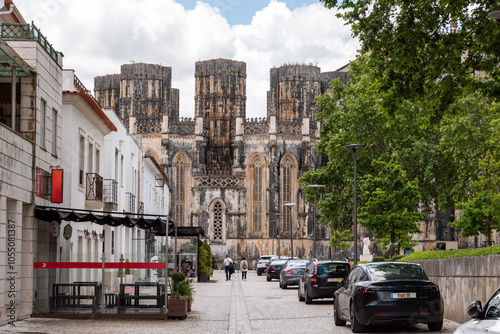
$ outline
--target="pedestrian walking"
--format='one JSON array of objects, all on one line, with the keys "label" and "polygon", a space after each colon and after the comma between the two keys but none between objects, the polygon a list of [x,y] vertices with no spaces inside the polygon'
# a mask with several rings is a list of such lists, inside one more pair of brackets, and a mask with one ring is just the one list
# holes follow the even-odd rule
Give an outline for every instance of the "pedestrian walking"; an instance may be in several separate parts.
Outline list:
[{"label": "pedestrian walking", "polygon": [[246,258],[247,257],[243,257],[241,262],[240,263],[240,270],[242,273],[242,280],[246,281],[246,279],[248,268],[248,264]]},{"label": "pedestrian walking", "polygon": [[226,257],[223,262],[224,264],[226,277],[226,281],[229,280],[231,280],[231,276],[234,271],[234,266],[233,261],[227,254]]}]

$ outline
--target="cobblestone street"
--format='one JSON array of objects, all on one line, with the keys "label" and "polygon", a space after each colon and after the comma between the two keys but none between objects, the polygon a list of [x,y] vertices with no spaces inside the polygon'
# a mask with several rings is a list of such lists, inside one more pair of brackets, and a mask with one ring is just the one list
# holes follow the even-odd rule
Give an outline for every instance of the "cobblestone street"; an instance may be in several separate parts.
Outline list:
[{"label": "cobblestone street", "polygon": [[[349,327],[336,327],[333,322],[333,308],[331,299],[314,300],[311,306],[297,300],[297,288],[293,287],[283,290],[279,288],[277,279],[267,283],[265,276],[257,276],[253,270],[248,273],[247,281],[243,281],[237,272],[230,281],[225,281],[224,271],[216,271],[213,278],[218,283],[195,283],[196,294],[191,312],[185,320],[85,320],[73,320],[33,318],[16,322],[14,326],[0,326],[0,332],[5,333],[128,333],[244,333],[352,333]],[[372,333],[400,333],[429,332],[427,326],[389,327],[374,328]],[[452,333],[459,324],[445,320],[444,328],[440,333]]]}]

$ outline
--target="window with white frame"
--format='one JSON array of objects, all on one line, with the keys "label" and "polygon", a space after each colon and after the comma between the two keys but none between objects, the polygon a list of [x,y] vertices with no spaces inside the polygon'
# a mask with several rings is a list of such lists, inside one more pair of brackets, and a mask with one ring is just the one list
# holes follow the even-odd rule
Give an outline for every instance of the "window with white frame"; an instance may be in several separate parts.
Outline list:
[{"label": "window with white frame", "polygon": [[84,186],[84,175],[85,155],[85,134],[80,128],[79,137],[79,176],[78,174],[79,181],[78,181],[80,186]]},{"label": "window with white frame", "polygon": [[40,147],[45,148],[46,146],[46,142],[45,144],[46,138],[46,101],[42,100],[41,101],[40,110],[41,114],[40,121]]},{"label": "window with white frame", "polygon": [[53,109],[52,112],[52,141],[51,150],[53,155],[57,156],[57,124],[58,114],[57,110]]}]

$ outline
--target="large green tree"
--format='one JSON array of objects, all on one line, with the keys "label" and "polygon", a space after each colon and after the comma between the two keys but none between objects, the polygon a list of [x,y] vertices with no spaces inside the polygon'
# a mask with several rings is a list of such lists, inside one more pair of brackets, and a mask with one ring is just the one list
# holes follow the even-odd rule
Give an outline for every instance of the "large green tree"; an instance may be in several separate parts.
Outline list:
[{"label": "large green tree", "polygon": [[[500,96],[498,86],[500,43],[500,25],[486,15],[500,6],[496,1],[370,0],[321,0],[327,7],[342,9],[339,13],[352,28],[353,33],[362,43],[361,55],[349,65],[350,80],[345,86],[338,81],[333,83],[331,92],[316,99],[321,109],[317,117],[321,121],[320,140],[316,147],[318,153],[328,156],[329,161],[321,170],[308,172],[300,180],[305,184],[323,184],[323,198],[318,205],[322,213],[321,221],[335,230],[344,230],[352,226],[353,200],[353,157],[343,146],[354,143],[365,144],[365,148],[358,152],[358,177],[369,174],[378,175],[372,161],[389,162],[393,154],[397,153],[402,170],[406,171],[409,181],[417,178],[422,208],[427,212],[453,209],[456,203],[469,200],[475,195],[470,186],[480,175],[479,161],[485,157],[486,152],[498,151],[498,126],[500,112],[495,100]],[[312,200],[312,191],[304,187],[308,201]],[[457,31],[450,31],[452,22],[456,22]],[[488,74],[478,81],[477,73]],[[370,198],[361,198],[360,207]]]},{"label": "large green tree", "polygon": [[492,241],[492,236],[495,229],[500,229],[500,161],[498,161],[491,155],[480,161],[481,174],[478,180],[473,182],[471,186],[474,196],[466,202],[459,203],[457,207],[461,210],[460,217],[456,222],[452,223],[453,226],[461,228],[461,235],[465,237],[474,236],[482,233],[486,238],[486,244],[491,247]]},{"label": "large green tree", "polygon": [[416,233],[420,233],[418,223],[423,214],[419,210],[420,196],[418,184],[418,179],[408,180],[406,172],[398,162],[398,158],[395,154],[389,162],[373,160],[372,165],[378,171],[377,175],[366,175],[362,184],[361,191],[361,198],[365,198],[363,207],[361,209],[360,219],[360,224],[377,233],[377,241],[381,243],[384,247],[388,247],[390,256],[392,257],[396,249],[412,247],[409,236]]}]

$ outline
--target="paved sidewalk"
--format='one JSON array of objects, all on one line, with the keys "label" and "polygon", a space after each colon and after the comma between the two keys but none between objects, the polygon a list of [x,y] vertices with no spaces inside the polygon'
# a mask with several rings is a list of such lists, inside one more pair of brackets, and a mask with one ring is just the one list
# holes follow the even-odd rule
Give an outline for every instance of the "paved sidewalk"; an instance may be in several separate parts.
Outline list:
[{"label": "paved sidewalk", "polygon": [[[241,285],[238,292],[239,276],[235,275],[232,281],[225,281],[224,271],[215,271],[213,279],[218,283],[194,283],[195,297],[191,311],[185,320],[94,320],[77,320],[38,318],[32,318],[15,322],[15,326],[0,326],[0,333],[52,333],[56,334],[63,333],[97,333],[102,334],[111,333],[130,334],[147,333],[229,333],[230,323],[234,324],[232,333],[236,333],[236,326],[243,320],[237,320],[237,314],[242,310],[241,305],[231,308],[231,299],[241,297]],[[230,312],[233,317],[230,322]],[[248,316],[246,322],[249,328]]]}]

